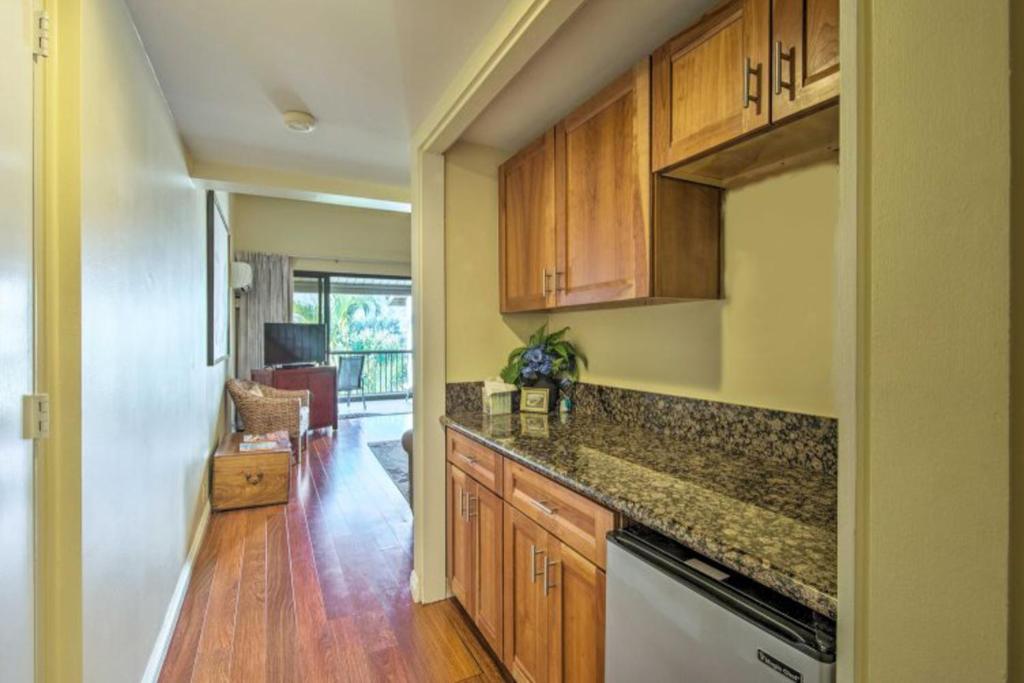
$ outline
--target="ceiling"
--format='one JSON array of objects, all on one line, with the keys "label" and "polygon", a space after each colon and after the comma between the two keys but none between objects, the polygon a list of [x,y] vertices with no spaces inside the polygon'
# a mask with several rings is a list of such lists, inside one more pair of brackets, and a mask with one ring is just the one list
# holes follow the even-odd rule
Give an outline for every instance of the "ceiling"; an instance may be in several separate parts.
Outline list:
[{"label": "ceiling", "polygon": [[[410,140],[414,131],[507,4],[506,0],[171,0],[126,0],[193,162],[228,165],[404,186],[409,182]],[[281,114],[292,109],[311,111],[320,121],[311,134],[292,133],[283,126]]]},{"label": "ceiling", "polygon": [[715,4],[713,0],[588,0],[514,78],[464,133],[463,140],[512,152],[537,137],[569,112],[671,37],[692,23]]}]

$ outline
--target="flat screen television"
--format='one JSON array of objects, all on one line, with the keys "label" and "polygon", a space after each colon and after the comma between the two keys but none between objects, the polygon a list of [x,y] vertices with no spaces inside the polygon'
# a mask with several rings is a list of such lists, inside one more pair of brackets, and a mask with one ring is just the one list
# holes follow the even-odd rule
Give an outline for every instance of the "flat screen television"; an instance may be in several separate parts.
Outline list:
[{"label": "flat screen television", "polygon": [[325,363],[326,358],[326,339],[325,326],[321,324],[264,323],[264,365],[269,366],[278,366]]}]

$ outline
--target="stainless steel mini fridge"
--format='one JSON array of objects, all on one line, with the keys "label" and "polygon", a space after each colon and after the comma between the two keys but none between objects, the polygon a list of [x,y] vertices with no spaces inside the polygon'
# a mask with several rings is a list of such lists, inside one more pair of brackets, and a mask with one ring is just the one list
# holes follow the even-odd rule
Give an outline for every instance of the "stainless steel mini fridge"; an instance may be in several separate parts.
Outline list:
[{"label": "stainless steel mini fridge", "polygon": [[610,535],[607,552],[606,679],[610,683],[786,683],[821,683],[835,681],[834,622],[645,528],[621,530]]}]

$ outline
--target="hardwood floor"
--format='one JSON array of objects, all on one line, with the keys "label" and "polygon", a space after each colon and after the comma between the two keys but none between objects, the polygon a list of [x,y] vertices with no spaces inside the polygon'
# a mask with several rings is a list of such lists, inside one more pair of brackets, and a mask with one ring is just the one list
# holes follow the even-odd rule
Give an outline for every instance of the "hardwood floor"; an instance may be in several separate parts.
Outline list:
[{"label": "hardwood floor", "polygon": [[463,612],[450,600],[421,606],[411,602],[408,584],[412,563],[412,515],[405,501],[366,446],[367,442],[398,438],[411,423],[411,415],[343,420],[337,433],[324,432],[314,437],[305,462],[294,469],[291,501],[285,505],[213,514],[159,681],[163,683],[197,681],[502,681],[500,670],[468,624]]}]

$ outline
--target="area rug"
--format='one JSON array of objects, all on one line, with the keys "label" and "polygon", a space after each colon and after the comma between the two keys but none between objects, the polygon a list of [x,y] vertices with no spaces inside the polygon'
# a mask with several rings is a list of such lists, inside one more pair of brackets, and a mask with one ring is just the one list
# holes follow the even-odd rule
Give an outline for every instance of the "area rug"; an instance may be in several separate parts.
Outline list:
[{"label": "area rug", "polygon": [[410,489],[408,457],[399,440],[367,443],[367,445],[408,503],[410,499]]}]

